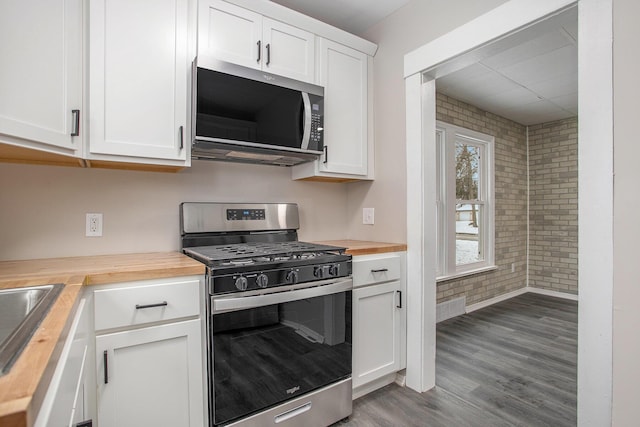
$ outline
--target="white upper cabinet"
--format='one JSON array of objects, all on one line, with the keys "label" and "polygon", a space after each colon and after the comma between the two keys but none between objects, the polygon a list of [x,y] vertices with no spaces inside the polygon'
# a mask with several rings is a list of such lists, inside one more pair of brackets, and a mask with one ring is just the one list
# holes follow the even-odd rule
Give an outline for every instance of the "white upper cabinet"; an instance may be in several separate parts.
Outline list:
[{"label": "white upper cabinet", "polygon": [[317,177],[319,179],[350,180],[373,179],[372,143],[369,118],[370,105],[369,94],[369,56],[363,53],[327,39],[318,39],[318,84],[325,87],[324,100],[324,135],[325,155],[317,161],[296,166],[292,170],[293,179],[305,179]]},{"label": "white upper cabinet", "polygon": [[0,68],[0,142],[74,156],[81,144],[78,136],[80,116],[82,109],[82,0],[49,0],[45,1],[1,0],[0,5],[0,57],[2,61]]},{"label": "white upper cabinet", "polygon": [[204,0],[200,2],[199,13],[198,55],[211,56],[221,60],[315,84],[315,35],[311,33],[266,17],[254,12],[221,0]]},{"label": "white upper cabinet", "polygon": [[190,132],[188,79],[190,74],[189,35],[189,0],[91,0],[90,5],[90,137],[88,159],[97,159],[175,165],[188,165],[190,161],[188,146]]}]

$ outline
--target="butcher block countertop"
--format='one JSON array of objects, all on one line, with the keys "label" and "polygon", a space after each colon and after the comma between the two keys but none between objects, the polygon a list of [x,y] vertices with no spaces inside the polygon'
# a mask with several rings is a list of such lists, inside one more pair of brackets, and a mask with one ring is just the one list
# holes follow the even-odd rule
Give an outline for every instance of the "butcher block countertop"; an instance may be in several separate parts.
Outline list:
[{"label": "butcher block countertop", "polygon": [[28,427],[33,424],[47,389],[70,324],[70,315],[75,311],[83,286],[140,280],[204,274],[205,270],[204,265],[180,253],[155,253],[93,256],[14,261],[0,261],[0,289],[59,283],[66,285],[45,318],[9,372],[0,378],[0,427]]},{"label": "butcher block countertop", "polygon": [[407,245],[399,243],[391,243],[355,240],[328,240],[326,241],[315,242],[317,243],[348,248],[347,249],[347,253],[354,256],[361,255],[377,254],[381,253],[407,251]]}]

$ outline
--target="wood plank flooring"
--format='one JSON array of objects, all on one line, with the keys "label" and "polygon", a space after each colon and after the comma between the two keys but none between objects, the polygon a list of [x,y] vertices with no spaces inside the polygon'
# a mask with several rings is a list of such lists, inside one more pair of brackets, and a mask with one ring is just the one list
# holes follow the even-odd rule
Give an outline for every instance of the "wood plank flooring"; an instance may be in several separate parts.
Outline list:
[{"label": "wood plank flooring", "polygon": [[355,401],[353,415],[339,426],[441,426],[445,427],[472,426],[576,426],[577,302],[529,293],[462,316],[437,324],[436,388],[421,394],[393,384],[369,394]]}]

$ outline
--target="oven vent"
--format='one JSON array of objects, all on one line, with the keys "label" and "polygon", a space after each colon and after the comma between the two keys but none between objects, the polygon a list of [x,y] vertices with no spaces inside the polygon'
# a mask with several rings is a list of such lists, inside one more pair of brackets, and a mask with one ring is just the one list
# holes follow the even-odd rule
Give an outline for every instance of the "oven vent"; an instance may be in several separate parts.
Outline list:
[{"label": "oven vent", "polygon": [[436,305],[436,321],[437,323],[460,315],[465,314],[466,299],[463,295],[463,297],[456,298]]}]

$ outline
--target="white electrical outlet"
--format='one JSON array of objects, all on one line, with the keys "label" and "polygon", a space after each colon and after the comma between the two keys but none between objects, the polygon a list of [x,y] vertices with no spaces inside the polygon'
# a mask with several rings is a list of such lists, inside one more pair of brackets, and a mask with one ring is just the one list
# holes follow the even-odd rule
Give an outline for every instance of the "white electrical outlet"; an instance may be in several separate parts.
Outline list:
[{"label": "white electrical outlet", "polygon": [[86,237],[101,237],[103,228],[103,213],[86,213]]},{"label": "white electrical outlet", "polygon": [[374,208],[363,208],[363,224],[368,225],[373,225],[374,223]]}]

